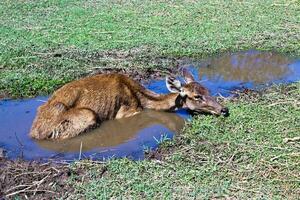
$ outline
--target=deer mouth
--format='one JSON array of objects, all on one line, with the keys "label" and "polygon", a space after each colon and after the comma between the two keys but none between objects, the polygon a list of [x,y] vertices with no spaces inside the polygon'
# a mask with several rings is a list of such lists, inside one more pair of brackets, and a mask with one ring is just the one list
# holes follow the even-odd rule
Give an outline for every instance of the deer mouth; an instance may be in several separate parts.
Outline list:
[{"label": "deer mouth", "polygon": [[192,116],[199,115],[210,115],[219,116],[221,115],[216,112],[209,111],[203,110],[189,110],[189,112]]},{"label": "deer mouth", "polygon": [[200,115],[198,114],[204,115],[208,115],[221,116],[221,115],[225,117],[228,117],[230,114],[228,108],[222,108],[219,112],[212,110],[203,109],[199,110],[191,110],[189,111],[191,115]]}]

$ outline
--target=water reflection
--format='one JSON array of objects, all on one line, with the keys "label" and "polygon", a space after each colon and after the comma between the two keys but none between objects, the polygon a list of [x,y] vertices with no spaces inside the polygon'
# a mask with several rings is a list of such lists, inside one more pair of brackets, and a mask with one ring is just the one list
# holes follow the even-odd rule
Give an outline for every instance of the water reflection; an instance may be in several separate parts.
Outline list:
[{"label": "water reflection", "polygon": [[220,57],[208,59],[205,64],[199,71],[199,76],[205,75],[209,79],[213,80],[234,81],[251,82],[255,84],[261,84],[266,83],[283,78],[291,73],[291,69],[289,67],[290,62],[291,64],[292,59],[283,55],[270,52],[249,51],[245,52],[241,52],[233,54],[227,54]]},{"label": "water reflection", "polygon": [[88,133],[83,134],[77,137],[62,141],[36,141],[40,147],[53,151],[60,152],[78,152],[82,142],[82,151],[88,151],[92,150],[96,148],[105,147],[113,147],[129,141],[135,138],[141,132],[149,131],[151,135],[151,129],[148,130],[147,127],[151,127],[154,125],[162,125],[170,130],[175,133],[180,131],[184,124],[184,120],[180,117],[174,113],[162,112],[147,110],[132,117],[107,121],[103,122],[99,128],[95,129]]}]

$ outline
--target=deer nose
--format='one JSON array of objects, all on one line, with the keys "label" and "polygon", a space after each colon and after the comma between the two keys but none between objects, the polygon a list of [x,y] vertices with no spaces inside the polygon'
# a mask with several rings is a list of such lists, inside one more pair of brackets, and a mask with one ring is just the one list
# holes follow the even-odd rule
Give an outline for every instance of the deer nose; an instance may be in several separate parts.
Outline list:
[{"label": "deer nose", "polygon": [[221,113],[224,117],[228,117],[230,115],[229,110],[226,106],[225,108],[223,108],[221,109]]}]

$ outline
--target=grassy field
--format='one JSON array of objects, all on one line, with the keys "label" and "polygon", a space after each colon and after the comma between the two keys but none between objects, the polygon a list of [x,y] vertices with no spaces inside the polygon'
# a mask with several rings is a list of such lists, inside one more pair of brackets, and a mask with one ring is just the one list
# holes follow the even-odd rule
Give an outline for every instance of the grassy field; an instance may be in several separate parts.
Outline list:
[{"label": "grassy field", "polygon": [[148,160],[137,162],[124,159],[111,161],[103,165],[98,165],[88,162],[79,162],[72,167],[76,168],[82,167],[88,171],[86,175],[78,177],[74,176],[70,183],[75,186],[76,191],[73,198],[100,199],[123,196],[127,199],[153,198],[158,199],[211,199],[215,198],[246,199],[297,199],[300,195],[300,148],[299,141],[287,142],[287,138],[293,138],[299,136],[300,128],[300,83],[287,86],[280,86],[271,88],[261,93],[257,92],[241,95],[238,99],[226,100],[231,110],[231,116],[225,119],[205,116],[200,116],[187,125],[183,134],[174,141],[168,141],[162,144],[162,160]]},{"label": "grassy field", "polygon": [[124,67],[145,68],[172,67],[172,62],[159,61],[163,58],[179,58],[185,56],[200,58],[217,53],[253,48],[276,51],[300,55],[300,1],[157,1],[96,1],[92,0],[84,1],[75,0],[39,1],[28,0],[16,1],[2,0],[0,4],[0,50],[0,92],[1,96],[24,97],[51,93],[54,89],[71,80],[88,74],[101,67]]},{"label": "grassy field", "polygon": [[[224,100],[231,110],[231,116],[227,118],[207,116],[198,116],[188,123],[182,134],[171,141],[165,141],[151,159],[140,161],[133,161],[126,159],[113,160],[106,162],[79,161],[65,166],[52,165],[45,164],[41,165],[28,163],[2,164],[0,171],[7,172],[0,177],[9,177],[11,187],[7,187],[8,194],[16,199],[38,199],[56,196],[64,199],[204,199],[299,199],[300,193],[300,145],[299,141],[300,123],[300,82],[286,86],[275,86],[259,92],[241,93],[238,98]],[[293,139],[298,137],[298,141]]]},{"label": "grassy field", "polygon": [[[41,1],[25,0],[13,1],[5,0],[0,2],[0,97],[25,97],[51,93],[64,83],[89,74],[98,69],[107,67],[144,69],[145,68],[171,68],[173,63],[169,60],[185,57],[201,58],[222,52],[242,50],[253,48],[265,50],[273,50],[300,56],[300,1],[294,1],[107,1],[79,1],[73,0]],[[235,99],[224,99],[231,111],[231,116],[225,119],[206,116],[195,117],[186,127],[181,136],[172,141],[163,142],[161,149],[161,158],[136,162],[125,159],[113,160],[103,164],[99,164],[88,161],[83,161],[72,164],[71,169],[82,169],[84,174],[71,175],[67,183],[75,189],[74,193],[64,194],[71,199],[101,199],[122,196],[127,199],[153,198],[158,199],[206,199],[221,198],[254,199],[297,199],[300,195],[300,150],[299,141],[288,141],[284,139],[300,136],[300,82],[286,86],[275,86],[264,91],[244,94]],[[56,185],[47,186],[51,191],[55,191]]]}]

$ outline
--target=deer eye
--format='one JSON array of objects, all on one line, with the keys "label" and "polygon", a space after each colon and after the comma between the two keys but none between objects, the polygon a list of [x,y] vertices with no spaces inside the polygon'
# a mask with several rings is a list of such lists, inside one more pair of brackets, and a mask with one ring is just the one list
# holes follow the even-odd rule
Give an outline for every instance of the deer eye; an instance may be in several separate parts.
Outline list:
[{"label": "deer eye", "polygon": [[195,98],[193,99],[198,100],[203,100],[203,97],[201,95],[197,95],[193,97]]}]

